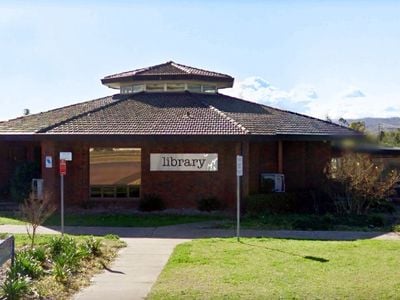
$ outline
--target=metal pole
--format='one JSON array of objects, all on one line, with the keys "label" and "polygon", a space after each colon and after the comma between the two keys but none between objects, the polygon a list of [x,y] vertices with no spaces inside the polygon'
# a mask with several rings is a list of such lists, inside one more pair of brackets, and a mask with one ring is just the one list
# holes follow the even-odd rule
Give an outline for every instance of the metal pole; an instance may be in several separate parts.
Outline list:
[{"label": "metal pole", "polygon": [[64,177],[61,173],[60,177],[61,183],[61,231],[62,237],[64,234]]},{"label": "metal pole", "polygon": [[240,241],[240,176],[237,176],[237,230],[236,228],[237,234],[237,241]]}]

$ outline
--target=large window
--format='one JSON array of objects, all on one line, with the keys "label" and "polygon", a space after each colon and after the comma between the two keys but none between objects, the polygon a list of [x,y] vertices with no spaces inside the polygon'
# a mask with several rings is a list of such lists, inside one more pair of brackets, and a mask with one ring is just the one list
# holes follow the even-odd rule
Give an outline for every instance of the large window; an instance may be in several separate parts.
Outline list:
[{"label": "large window", "polygon": [[90,194],[91,198],[136,198],[140,196],[141,174],[141,149],[137,148],[90,148]]}]

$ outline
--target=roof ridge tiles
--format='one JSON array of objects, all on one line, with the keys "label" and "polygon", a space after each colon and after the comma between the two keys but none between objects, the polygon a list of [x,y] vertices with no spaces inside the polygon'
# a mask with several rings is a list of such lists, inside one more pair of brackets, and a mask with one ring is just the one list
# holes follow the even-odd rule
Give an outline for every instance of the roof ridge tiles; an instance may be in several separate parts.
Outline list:
[{"label": "roof ridge tiles", "polygon": [[[218,72],[208,70],[190,66],[182,64],[177,63],[171,60],[164,63],[158,64],[151,66],[131,70],[117,73],[105,76],[101,81],[108,81],[113,79],[126,77],[133,76],[148,76],[148,74],[143,74],[143,73],[162,67],[169,65],[183,72],[187,75],[199,75],[200,72],[204,76],[213,76],[219,78],[223,78],[234,79],[230,75]],[[162,75],[164,74],[159,74]]]},{"label": "roof ridge tiles", "polygon": [[187,91],[186,93],[187,93],[197,100],[198,100],[204,105],[210,109],[210,110],[215,112],[222,117],[231,123],[236,127],[238,128],[246,134],[251,134],[251,132],[242,124],[236,120],[230,117],[226,114],[220,110],[210,104],[206,101],[202,99],[198,99],[198,95],[196,95]]},{"label": "roof ridge tiles", "polygon": [[[97,99],[93,100],[92,101],[104,99],[107,98],[111,97],[116,99],[116,100],[112,102],[87,111],[81,113],[65,119],[61,121],[55,123],[49,126],[40,129],[34,132],[39,133],[45,133],[57,127],[73,120],[79,119],[80,117],[85,116],[112,106],[123,101],[127,100],[129,97],[127,96],[119,98],[116,98],[117,97],[115,96],[120,96],[120,94],[116,94],[114,95]],[[83,102],[79,104],[86,103],[84,102]],[[87,101],[87,102],[91,102],[91,101]]]}]

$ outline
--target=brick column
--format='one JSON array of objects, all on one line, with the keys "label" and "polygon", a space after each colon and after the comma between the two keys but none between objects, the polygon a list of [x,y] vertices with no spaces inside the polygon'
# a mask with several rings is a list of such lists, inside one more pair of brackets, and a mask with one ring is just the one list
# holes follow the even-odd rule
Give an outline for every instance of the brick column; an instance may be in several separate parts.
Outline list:
[{"label": "brick column", "polygon": [[243,172],[241,188],[242,189],[241,193],[242,197],[247,197],[249,193],[249,188],[250,168],[250,158],[249,143],[248,141],[244,141],[241,145],[241,150],[243,158]]},{"label": "brick column", "polygon": [[[58,167],[58,150],[55,143],[50,141],[41,141],[41,149],[42,163],[41,167],[42,173],[42,177],[44,180],[44,191],[45,197],[49,197],[54,203],[58,205],[59,200],[60,188],[60,179]],[[52,157],[53,164],[51,168],[46,168],[45,163],[45,159],[47,155]]]}]

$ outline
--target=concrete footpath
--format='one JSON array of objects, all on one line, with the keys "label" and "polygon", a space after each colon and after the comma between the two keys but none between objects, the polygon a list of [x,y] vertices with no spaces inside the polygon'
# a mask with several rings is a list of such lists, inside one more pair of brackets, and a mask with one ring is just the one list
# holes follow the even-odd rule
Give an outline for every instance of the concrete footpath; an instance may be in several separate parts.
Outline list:
[{"label": "concrete footpath", "polygon": [[[91,285],[77,294],[74,299],[80,300],[93,299],[113,299],[117,300],[132,299],[144,299],[148,294],[152,286],[161,272],[176,245],[185,241],[197,238],[226,237],[233,237],[236,232],[232,229],[217,229],[215,224],[211,222],[206,222],[159,227],[134,228],[120,227],[87,227],[69,226],[65,227],[65,232],[71,234],[99,235],[112,234],[117,234],[127,243],[127,247],[122,249],[116,259],[108,270],[94,276],[91,281]],[[257,230],[245,229],[240,232],[242,237],[265,237],[314,240],[348,240],[367,239],[400,240],[400,234],[392,232],[365,232],[343,231],[301,231],[279,230]],[[26,227],[22,225],[0,225],[0,233],[26,233]],[[38,227],[38,234],[59,234],[60,227]]]},{"label": "concrete footpath", "polygon": [[[152,238],[175,239],[185,239],[208,238],[219,237],[223,238],[228,237],[234,237],[236,233],[234,229],[218,229],[218,224],[211,222],[196,223],[157,227],[99,227],[65,226],[65,233],[72,234],[98,235],[115,234],[123,238]],[[312,231],[290,230],[267,230],[241,229],[241,237],[260,237],[281,238],[298,239],[321,240],[339,240],[375,239],[392,240],[400,240],[400,233],[392,232],[384,232],[338,231]],[[0,233],[26,233],[26,229],[24,225],[0,225]],[[38,234],[59,234],[60,228],[56,226],[52,227],[42,227],[38,228]]]},{"label": "concrete footpath", "polygon": [[124,238],[123,240],[127,243],[127,247],[122,249],[116,259],[108,270],[94,276],[91,281],[91,285],[78,293],[74,298],[77,300],[87,300],[110,299],[120,300],[143,299],[148,295],[152,286],[161,272],[168,259],[176,245],[186,240],[178,239],[163,239],[141,238]]}]

